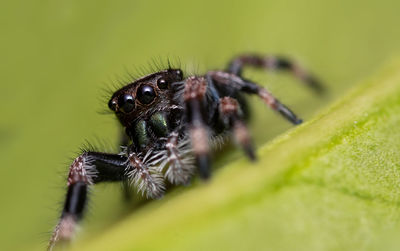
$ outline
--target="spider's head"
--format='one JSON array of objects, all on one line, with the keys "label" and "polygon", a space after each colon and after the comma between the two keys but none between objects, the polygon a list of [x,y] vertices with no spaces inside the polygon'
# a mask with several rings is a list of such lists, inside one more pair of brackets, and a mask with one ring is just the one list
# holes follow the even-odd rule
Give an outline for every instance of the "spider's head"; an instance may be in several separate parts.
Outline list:
[{"label": "spider's head", "polygon": [[112,96],[108,104],[109,108],[114,111],[122,124],[125,127],[129,126],[139,119],[148,117],[156,112],[165,110],[172,105],[173,99],[173,91],[171,87],[172,83],[178,82],[183,80],[183,72],[179,69],[168,69],[154,73],[141,78],[123,87],[115,92]]}]

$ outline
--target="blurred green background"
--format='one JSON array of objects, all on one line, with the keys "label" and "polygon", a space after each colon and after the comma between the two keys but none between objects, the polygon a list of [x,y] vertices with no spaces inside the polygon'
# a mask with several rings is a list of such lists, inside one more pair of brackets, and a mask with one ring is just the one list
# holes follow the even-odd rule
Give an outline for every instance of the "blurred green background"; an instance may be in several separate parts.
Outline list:
[{"label": "blurred green background", "polygon": [[[128,72],[135,72],[135,67],[147,66],[153,58],[177,58],[185,68],[200,74],[208,69],[224,68],[228,60],[240,52],[255,52],[290,56],[316,73],[328,86],[329,94],[324,97],[316,97],[286,74],[263,74],[248,70],[247,75],[266,86],[278,97],[306,119],[331,102],[396,54],[400,48],[400,3],[396,1],[269,1],[84,1],[3,1],[0,8],[1,44],[0,50],[2,59],[0,92],[2,112],[0,127],[0,149],[1,169],[0,250],[24,250],[44,247],[57,218],[63,197],[69,160],[87,139],[96,141],[97,137],[114,146],[118,140],[118,127],[112,116],[99,114],[105,107],[101,90],[126,77]],[[134,204],[130,207],[122,203],[118,185],[100,186],[93,191],[93,198],[81,238],[89,238],[134,211]],[[252,121],[251,127],[258,146],[292,126],[264,107],[259,101],[252,99],[257,120]],[[241,151],[231,151],[222,162],[242,156]]]}]

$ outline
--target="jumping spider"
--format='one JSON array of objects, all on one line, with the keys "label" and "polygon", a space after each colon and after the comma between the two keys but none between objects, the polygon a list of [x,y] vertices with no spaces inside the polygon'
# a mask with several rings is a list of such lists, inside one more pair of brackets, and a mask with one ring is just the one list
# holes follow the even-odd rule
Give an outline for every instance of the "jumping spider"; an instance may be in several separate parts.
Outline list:
[{"label": "jumping spider", "polygon": [[210,145],[216,138],[231,132],[234,138],[251,160],[256,159],[245,121],[248,110],[244,94],[256,94],[271,108],[295,125],[303,122],[291,110],[277,100],[269,91],[255,83],[242,77],[242,69],[246,66],[271,70],[287,70],[317,92],[323,90],[317,80],[298,65],[284,58],[246,54],[235,58],[230,62],[227,71],[209,71],[205,75],[185,77],[180,69],[171,68],[150,74],[128,84],[115,92],[109,101],[108,106],[114,113],[123,127],[129,140],[125,150],[119,154],[85,151],[73,161],[69,170],[66,199],[60,220],[54,231],[49,244],[49,250],[60,240],[69,240],[73,236],[77,223],[82,217],[87,201],[88,187],[101,182],[122,182],[132,185],[141,193],[150,198],[160,198],[165,192],[165,182],[176,185],[188,183],[197,169],[201,178],[206,179],[210,176]]}]

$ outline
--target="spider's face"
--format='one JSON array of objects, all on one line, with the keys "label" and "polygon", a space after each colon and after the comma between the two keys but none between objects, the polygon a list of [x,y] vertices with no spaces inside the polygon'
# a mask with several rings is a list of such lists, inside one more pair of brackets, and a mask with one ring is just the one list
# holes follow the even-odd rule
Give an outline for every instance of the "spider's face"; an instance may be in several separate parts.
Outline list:
[{"label": "spider's face", "polygon": [[109,108],[116,113],[116,114],[123,126],[130,126],[135,121],[139,119],[148,117],[156,112],[166,110],[173,102],[172,97],[174,92],[171,87],[171,83],[182,81],[183,77],[182,71],[179,69],[169,69],[167,70],[161,71],[144,77],[139,79],[134,82],[127,85],[115,92],[108,103]]}]

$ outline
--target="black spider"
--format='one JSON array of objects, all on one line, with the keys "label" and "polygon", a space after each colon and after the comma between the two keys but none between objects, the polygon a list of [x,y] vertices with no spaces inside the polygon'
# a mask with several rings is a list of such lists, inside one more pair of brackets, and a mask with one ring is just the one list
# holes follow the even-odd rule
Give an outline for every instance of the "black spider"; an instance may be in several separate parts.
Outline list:
[{"label": "black spider", "polygon": [[318,92],[323,90],[316,79],[299,66],[283,58],[246,54],[233,59],[230,63],[227,71],[209,71],[203,76],[190,76],[185,79],[180,69],[168,69],[145,76],[114,92],[108,104],[109,108],[114,112],[124,128],[129,139],[123,153],[115,154],[88,151],[84,152],[74,160],[69,169],[68,182],[68,190],[65,203],[60,220],[54,231],[49,244],[51,250],[58,240],[68,240],[72,237],[78,221],[82,218],[86,203],[89,186],[102,182],[120,181],[133,186],[144,195],[151,198],[159,198],[165,193],[165,182],[176,185],[188,183],[197,169],[202,179],[210,177],[210,146],[221,137],[226,137],[227,132],[232,132],[235,139],[251,160],[255,159],[250,137],[244,121],[248,112],[244,94],[254,94],[259,96],[269,107],[278,112],[285,118],[294,124],[303,122],[291,110],[281,103],[266,89],[242,77],[241,73],[244,66],[249,66],[265,69],[290,71],[298,78]]}]

